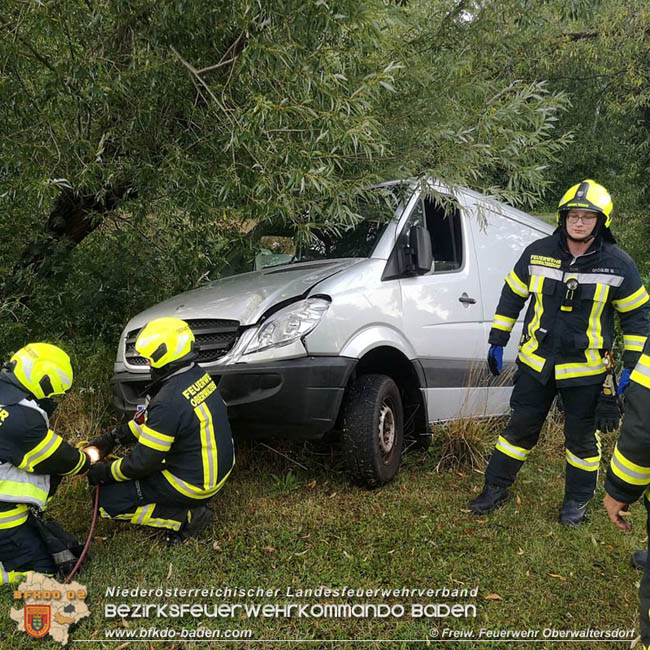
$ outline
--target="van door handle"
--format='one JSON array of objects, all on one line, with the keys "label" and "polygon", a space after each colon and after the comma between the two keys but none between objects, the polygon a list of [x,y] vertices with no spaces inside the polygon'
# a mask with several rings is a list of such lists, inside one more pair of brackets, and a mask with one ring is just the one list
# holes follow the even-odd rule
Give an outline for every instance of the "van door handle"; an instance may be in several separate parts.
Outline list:
[{"label": "van door handle", "polygon": [[465,305],[476,304],[476,299],[472,298],[465,292],[463,292],[461,296],[460,296],[458,300]]}]

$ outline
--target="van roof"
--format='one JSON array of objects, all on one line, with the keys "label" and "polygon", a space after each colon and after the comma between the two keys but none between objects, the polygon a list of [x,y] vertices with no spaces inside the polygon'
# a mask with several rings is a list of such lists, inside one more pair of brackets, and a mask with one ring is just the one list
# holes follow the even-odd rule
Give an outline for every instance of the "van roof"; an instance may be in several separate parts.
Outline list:
[{"label": "van roof", "polygon": [[550,234],[554,231],[555,227],[539,218],[531,215],[525,212],[500,201],[493,199],[473,190],[466,188],[457,188],[467,196],[477,201],[484,201],[488,207],[491,203],[499,208],[498,212],[503,216],[519,222],[546,234]]},{"label": "van roof", "polygon": [[[462,194],[466,197],[476,202],[483,203],[487,208],[494,206],[496,212],[507,218],[514,220],[539,231],[544,234],[550,234],[554,231],[554,226],[542,220],[512,206],[496,199],[491,198],[479,192],[465,187],[460,186],[455,189],[455,194]],[[415,177],[406,179],[385,181],[372,186],[373,187],[389,187],[400,184],[404,184],[411,185],[415,191],[418,181]],[[442,192],[449,192],[449,187],[445,184],[434,179],[429,179],[429,183],[431,187]]]}]

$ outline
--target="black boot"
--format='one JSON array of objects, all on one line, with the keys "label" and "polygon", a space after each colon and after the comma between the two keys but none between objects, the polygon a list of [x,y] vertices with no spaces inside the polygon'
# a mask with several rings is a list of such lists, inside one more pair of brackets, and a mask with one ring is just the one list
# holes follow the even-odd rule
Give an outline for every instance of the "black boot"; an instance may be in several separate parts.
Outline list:
[{"label": "black boot", "polygon": [[632,554],[631,559],[631,563],[634,568],[641,571],[645,571],[647,563],[648,554],[648,550],[637,550]]},{"label": "black boot", "polygon": [[212,517],[212,513],[208,506],[202,505],[190,510],[190,521],[185,523],[178,532],[170,533],[167,537],[167,545],[171,547],[182,543],[188,539],[196,537],[204,529],[211,523]]},{"label": "black boot", "polygon": [[581,503],[577,501],[569,499],[565,499],[559,514],[559,522],[564,525],[577,527],[584,523],[586,516],[586,509],[588,501]]},{"label": "black boot", "polygon": [[491,484],[486,482],[480,495],[470,502],[469,507],[472,513],[480,515],[487,514],[498,508],[507,502],[509,498],[508,492],[508,488]]}]

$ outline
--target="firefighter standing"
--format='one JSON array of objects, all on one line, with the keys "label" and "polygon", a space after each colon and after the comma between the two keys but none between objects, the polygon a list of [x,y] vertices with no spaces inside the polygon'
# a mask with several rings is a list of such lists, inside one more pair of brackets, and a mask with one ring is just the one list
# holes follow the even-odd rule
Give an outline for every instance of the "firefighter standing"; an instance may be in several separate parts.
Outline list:
[{"label": "firefighter standing", "polygon": [[102,517],[126,520],[130,523],[166,529],[168,544],[175,544],[195,535],[209,523],[211,514],[206,502],[217,493],[230,473],[234,464],[234,448],[225,406],[211,377],[195,364],[196,355],[193,334],[186,322],[176,318],[159,318],[149,322],[138,335],[135,345],[137,352],[149,361],[153,381],[149,388],[149,402],[145,410],[128,423],[90,442],[105,457],[117,443],[136,443],[129,454],[111,463],[95,463],[88,475],[90,484],[100,484],[100,513]]},{"label": "firefighter standing", "polygon": [[[644,504],[648,514],[647,529],[650,535],[650,342],[648,342],[631,376],[629,385],[625,392],[625,416],[620,436],[617,442],[606,477],[604,505],[612,522],[623,530],[630,529],[630,524],[623,519],[619,513],[627,510],[629,505],[644,495]],[[647,564],[647,551],[637,551],[634,555],[633,564],[645,570],[639,589],[640,601],[640,618],[641,638],[644,650],[650,649],[650,575]]]},{"label": "firefighter standing", "polygon": [[56,405],[51,397],[65,393],[72,384],[73,374],[69,356],[57,346],[44,343],[34,343],[24,347],[14,354],[0,375],[0,584],[18,581],[31,570],[53,575],[62,567],[62,559],[67,563],[75,559],[64,545],[58,547],[55,557],[49,543],[53,532],[58,537],[66,537],[76,545],[76,540],[52,522],[43,522],[32,510],[41,511],[55,492],[62,476],[79,474],[89,469],[90,461],[86,454],[71,446],[49,428],[49,419]]},{"label": "firefighter standing", "polygon": [[632,259],[616,246],[610,230],[613,206],[607,190],[591,179],[569,188],[560,201],[557,216],[558,227],[554,233],[529,245],[506,278],[489,338],[488,364],[494,375],[502,371],[502,353],[521,309],[530,297],[517,359],[518,370],[511,399],[512,416],[497,443],[485,474],[485,485],[481,494],[469,504],[471,511],[478,514],[488,513],[508,500],[508,489],[536,443],[543,423],[558,391],[564,406],[566,467],[564,500],[560,513],[560,523],[579,526],[584,520],[586,505],[594,493],[601,454],[596,427],[607,430],[617,425],[619,414],[614,397],[600,396],[606,370],[603,352],[613,346],[613,312],[618,312],[624,336],[624,383],[644,347],[648,331],[649,297]]}]

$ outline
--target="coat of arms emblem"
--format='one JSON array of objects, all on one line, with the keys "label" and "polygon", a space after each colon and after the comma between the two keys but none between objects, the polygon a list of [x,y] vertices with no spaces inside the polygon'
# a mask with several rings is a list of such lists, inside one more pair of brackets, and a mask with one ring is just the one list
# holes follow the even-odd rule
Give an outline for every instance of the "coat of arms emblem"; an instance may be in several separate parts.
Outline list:
[{"label": "coat of arms emblem", "polygon": [[50,629],[51,623],[51,605],[26,605],[24,609],[24,621],[25,631],[31,636],[37,638],[45,636]]}]

